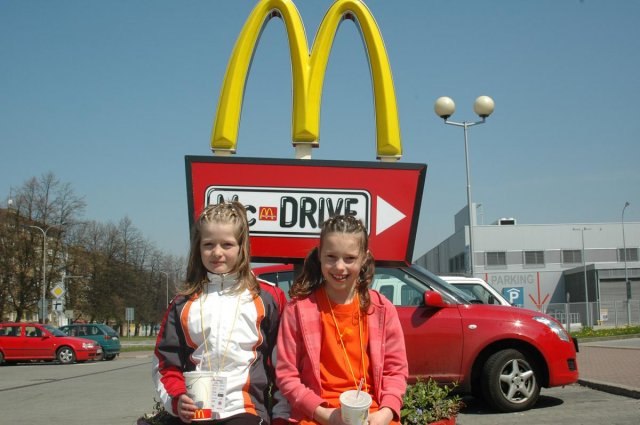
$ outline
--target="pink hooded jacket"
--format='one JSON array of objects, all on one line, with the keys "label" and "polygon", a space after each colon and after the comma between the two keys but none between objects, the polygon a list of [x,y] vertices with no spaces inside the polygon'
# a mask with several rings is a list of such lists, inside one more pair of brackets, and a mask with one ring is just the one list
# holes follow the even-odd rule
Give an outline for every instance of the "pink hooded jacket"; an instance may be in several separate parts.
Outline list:
[{"label": "pink hooded jacket", "polygon": [[[286,306],[281,320],[277,343],[276,382],[283,396],[288,400],[291,407],[291,419],[295,421],[312,418],[316,408],[325,402],[321,397],[320,364],[320,352],[322,347],[321,332],[321,319],[315,291],[308,298],[293,300]],[[375,290],[370,290],[371,304],[368,317],[369,335],[368,352],[373,373],[374,396],[379,405],[389,407],[398,418],[407,383],[408,369],[403,332],[395,308],[392,303]]]}]

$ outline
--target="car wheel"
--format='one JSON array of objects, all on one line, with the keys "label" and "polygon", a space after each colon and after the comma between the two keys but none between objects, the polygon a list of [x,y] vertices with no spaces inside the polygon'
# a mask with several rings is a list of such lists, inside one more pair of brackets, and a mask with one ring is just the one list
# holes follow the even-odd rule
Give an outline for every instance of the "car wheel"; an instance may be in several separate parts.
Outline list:
[{"label": "car wheel", "polygon": [[529,361],[520,351],[513,349],[506,349],[497,352],[489,357],[483,368],[482,379],[484,398],[495,409],[502,412],[516,412],[530,409],[536,402],[540,393],[540,387],[536,378],[536,370],[532,367],[533,362]]},{"label": "car wheel", "polygon": [[0,365],[2,365],[4,361],[4,356],[2,352],[0,352]]},{"label": "car wheel", "polygon": [[108,361],[114,360],[116,357],[115,353],[114,355],[105,356],[107,357],[105,359]]},{"label": "car wheel", "polygon": [[75,352],[69,347],[64,346],[58,349],[56,357],[61,364],[69,364],[74,362],[75,360]]}]

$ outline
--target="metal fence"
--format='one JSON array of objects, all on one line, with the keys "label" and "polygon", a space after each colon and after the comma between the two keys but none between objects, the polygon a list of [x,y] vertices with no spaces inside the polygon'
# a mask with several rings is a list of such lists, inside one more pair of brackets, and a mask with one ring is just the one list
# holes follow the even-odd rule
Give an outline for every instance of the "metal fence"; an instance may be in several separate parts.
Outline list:
[{"label": "metal fence", "polygon": [[559,321],[570,331],[585,327],[597,328],[598,327],[614,327],[635,326],[640,325],[640,300],[630,300],[628,304],[626,300],[614,300],[610,301],[604,301],[584,303],[561,303],[549,304],[545,312]]}]

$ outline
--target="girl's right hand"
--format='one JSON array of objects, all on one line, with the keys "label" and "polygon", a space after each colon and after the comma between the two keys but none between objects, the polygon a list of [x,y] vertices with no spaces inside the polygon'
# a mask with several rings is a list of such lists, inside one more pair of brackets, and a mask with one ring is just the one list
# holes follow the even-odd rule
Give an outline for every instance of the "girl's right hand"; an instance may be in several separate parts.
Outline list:
[{"label": "girl's right hand", "polygon": [[330,408],[319,406],[314,410],[313,420],[321,424],[326,425],[345,425],[342,419],[340,409],[336,408]]},{"label": "girl's right hand", "polygon": [[191,423],[193,417],[194,417],[197,407],[192,399],[185,394],[179,396],[177,407],[178,407],[178,415],[181,421],[185,423]]}]

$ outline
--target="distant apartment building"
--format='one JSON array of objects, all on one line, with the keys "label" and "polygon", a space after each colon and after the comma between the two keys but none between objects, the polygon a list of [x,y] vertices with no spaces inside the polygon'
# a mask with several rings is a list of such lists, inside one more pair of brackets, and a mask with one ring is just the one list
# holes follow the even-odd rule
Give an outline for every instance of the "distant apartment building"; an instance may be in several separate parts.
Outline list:
[{"label": "distant apartment building", "polygon": [[[640,222],[624,222],[624,242],[622,223],[519,224],[516,218],[502,218],[488,225],[473,223],[473,276],[483,278],[514,304],[544,312],[551,303],[585,303],[588,292],[588,303],[595,303],[620,301],[626,304],[625,263],[626,258],[626,272],[631,282],[631,297],[637,307],[640,297],[640,265],[639,258],[640,236]],[[455,274],[470,275],[469,264],[469,222],[466,206],[455,217],[455,232],[415,262],[438,274]],[[596,306],[592,324],[607,312],[600,306]],[[638,312],[634,310],[634,322],[638,321]],[[472,204],[474,223],[476,206]]]}]

